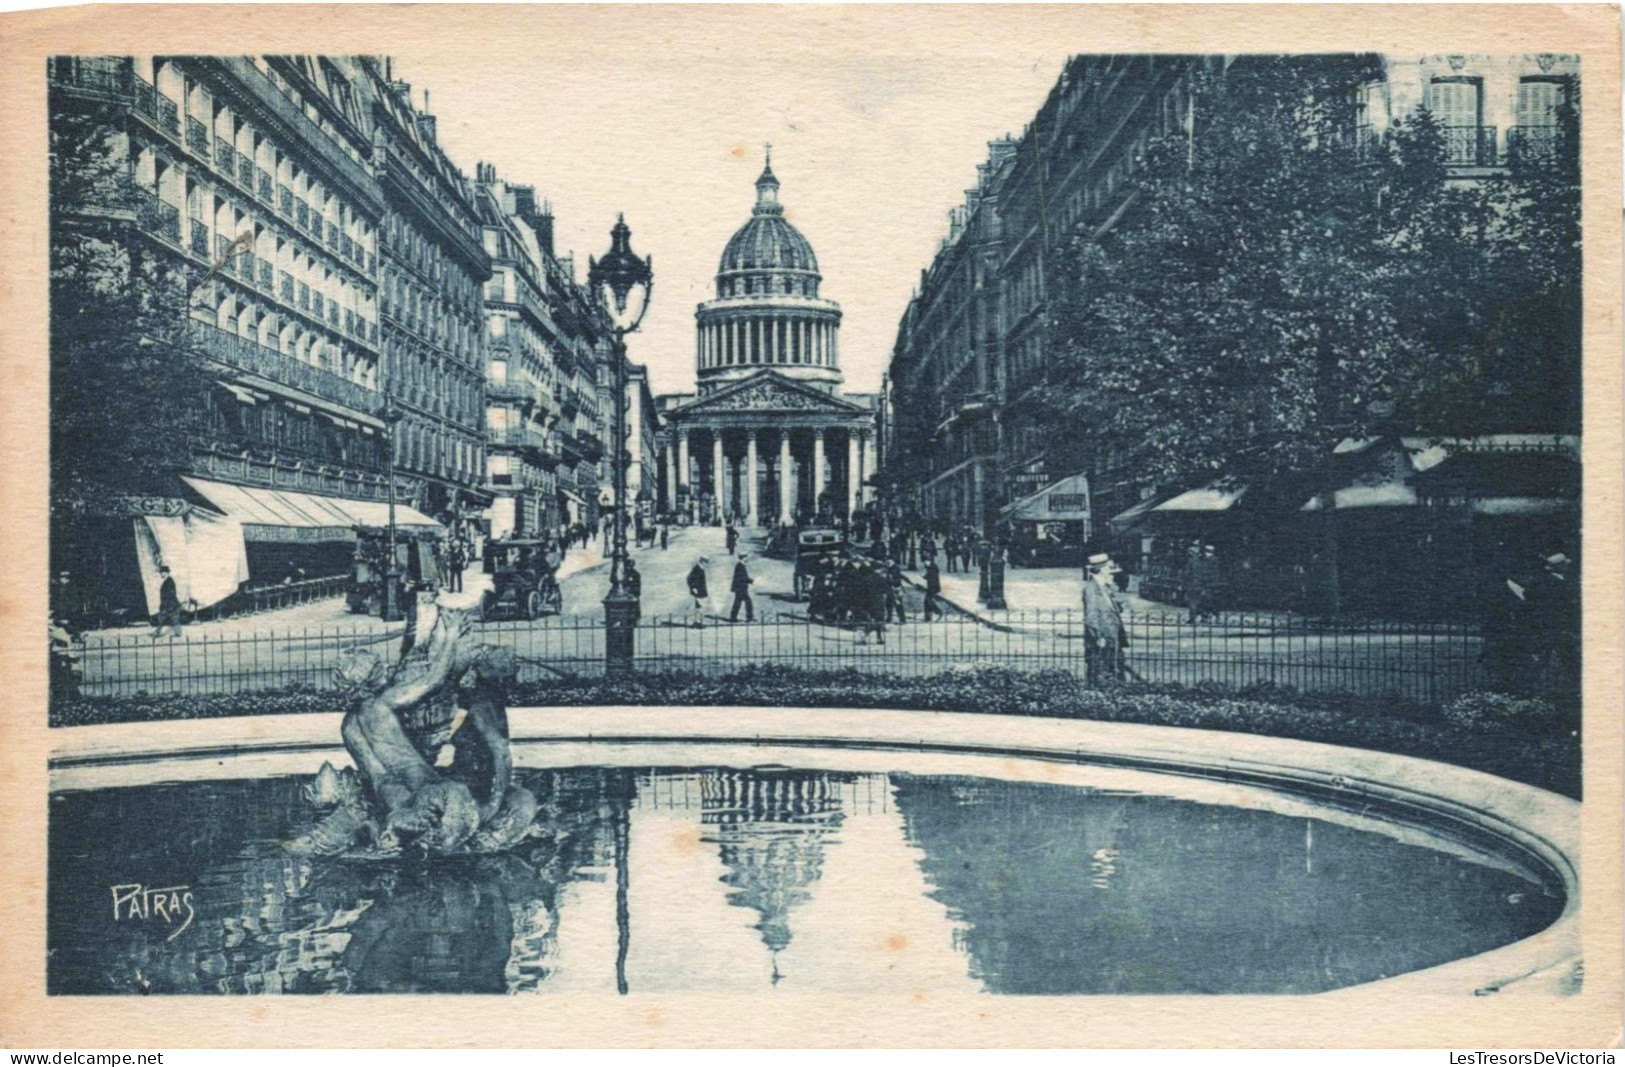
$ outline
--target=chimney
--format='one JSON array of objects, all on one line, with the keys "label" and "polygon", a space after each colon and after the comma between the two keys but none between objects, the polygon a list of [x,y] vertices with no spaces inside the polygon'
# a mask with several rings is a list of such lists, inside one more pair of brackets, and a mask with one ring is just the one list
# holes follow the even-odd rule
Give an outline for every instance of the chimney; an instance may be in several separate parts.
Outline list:
[{"label": "chimney", "polygon": [[550,203],[544,201],[539,212],[532,221],[532,225],[536,233],[540,245],[549,256],[554,255],[554,220],[551,211]]},{"label": "chimney", "polygon": [[396,97],[399,103],[410,107],[410,83],[400,80],[394,80],[389,83],[389,87]]},{"label": "chimney", "polygon": [[432,144],[436,142],[436,120],[434,116],[420,113],[416,118],[419,131],[422,136]]}]

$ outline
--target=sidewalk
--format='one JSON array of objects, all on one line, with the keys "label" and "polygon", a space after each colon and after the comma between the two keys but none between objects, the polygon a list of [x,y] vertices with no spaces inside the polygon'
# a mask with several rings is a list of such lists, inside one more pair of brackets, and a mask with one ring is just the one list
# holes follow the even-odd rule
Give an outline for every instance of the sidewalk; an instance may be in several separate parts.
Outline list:
[{"label": "sidewalk", "polygon": [[[189,624],[182,627],[182,639],[242,637],[260,633],[292,634],[303,631],[379,634],[398,633],[404,628],[402,622],[386,623],[376,616],[350,613],[343,595],[278,609]],[[605,563],[599,539],[594,539],[586,548],[574,547],[568,551],[558,571],[559,581]],[[99,642],[125,640],[151,632],[150,623],[144,619],[139,622],[119,627],[85,631],[84,640]],[[491,576],[483,572],[480,560],[476,559],[464,570],[463,593],[481,593],[491,587]]]},{"label": "sidewalk", "polygon": [[[941,598],[961,612],[988,623],[1003,624],[1020,621],[1025,612],[1082,612],[1083,575],[1077,568],[1006,568],[1004,586],[1006,609],[991,610],[977,600],[980,576],[974,565],[969,572],[939,572],[942,586]],[[1119,598],[1126,612],[1145,615],[1180,614],[1185,610],[1177,606],[1144,599],[1130,593],[1121,593]],[[902,573],[906,582],[923,589],[924,583],[923,570],[910,571],[905,569]]]}]

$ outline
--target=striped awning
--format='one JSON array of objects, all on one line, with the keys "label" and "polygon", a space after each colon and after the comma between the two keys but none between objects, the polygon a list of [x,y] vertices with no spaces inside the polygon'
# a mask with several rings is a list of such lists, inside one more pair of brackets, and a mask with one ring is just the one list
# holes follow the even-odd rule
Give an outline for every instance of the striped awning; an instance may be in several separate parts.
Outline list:
[{"label": "striped awning", "polygon": [[[321,496],[293,491],[236,485],[192,477],[183,477],[186,483],[220,512],[241,521],[246,540],[339,540],[352,538],[356,526],[382,527],[388,525],[388,503]],[[441,524],[403,503],[394,506],[397,527],[420,527],[440,529]]]}]

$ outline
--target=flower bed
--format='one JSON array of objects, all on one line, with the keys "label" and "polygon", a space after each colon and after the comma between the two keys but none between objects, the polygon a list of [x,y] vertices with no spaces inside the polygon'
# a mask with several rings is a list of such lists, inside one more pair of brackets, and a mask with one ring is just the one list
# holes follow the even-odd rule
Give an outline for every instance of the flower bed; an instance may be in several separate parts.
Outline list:
[{"label": "flower bed", "polygon": [[[1561,728],[1547,706],[1474,693],[1440,711],[1374,698],[1298,694],[1275,687],[1248,691],[1152,686],[1092,689],[1068,672],[991,668],[949,671],[923,678],[849,671],[819,671],[766,664],[717,677],[682,673],[637,674],[623,679],[572,677],[518,685],[512,706],[759,706],[786,710],[825,707],[945,711],[1084,719],[1242,732],[1366,748],[1457,764],[1576,797],[1580,796],[1580,748],[1577,730]],[[52,702],[52,726],[337,711],[340,697],[332,691],[295,689],[230,695],[97,698]]]}]

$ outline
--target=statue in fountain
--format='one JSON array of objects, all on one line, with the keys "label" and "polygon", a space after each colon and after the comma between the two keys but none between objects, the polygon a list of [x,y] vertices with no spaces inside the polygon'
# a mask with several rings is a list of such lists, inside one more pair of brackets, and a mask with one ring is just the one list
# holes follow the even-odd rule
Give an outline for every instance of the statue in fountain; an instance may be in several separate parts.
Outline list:
[{"label": "statue in fountain", "polygon": [[[304,794],[317,809],[329,810],[321,822],[285,845],[292,852],[317,855],[391,855],[409,848],[436,855],[498,852],[518,844],[533,832],[537,803],[531,792],[513,783],[506,708],[508,690],[518,674],[511,649],[473,642],[470,636],[472,602],[443,596],[434,604],[435,617],[426,637],[391,666],[369,651],[351,651],[337,670],[338,682],[351,701],[342,723],[342,736],[355,768],[341,771],[326,763]],[[448,768],[436,766],[448,742],[454,753]]]}]

